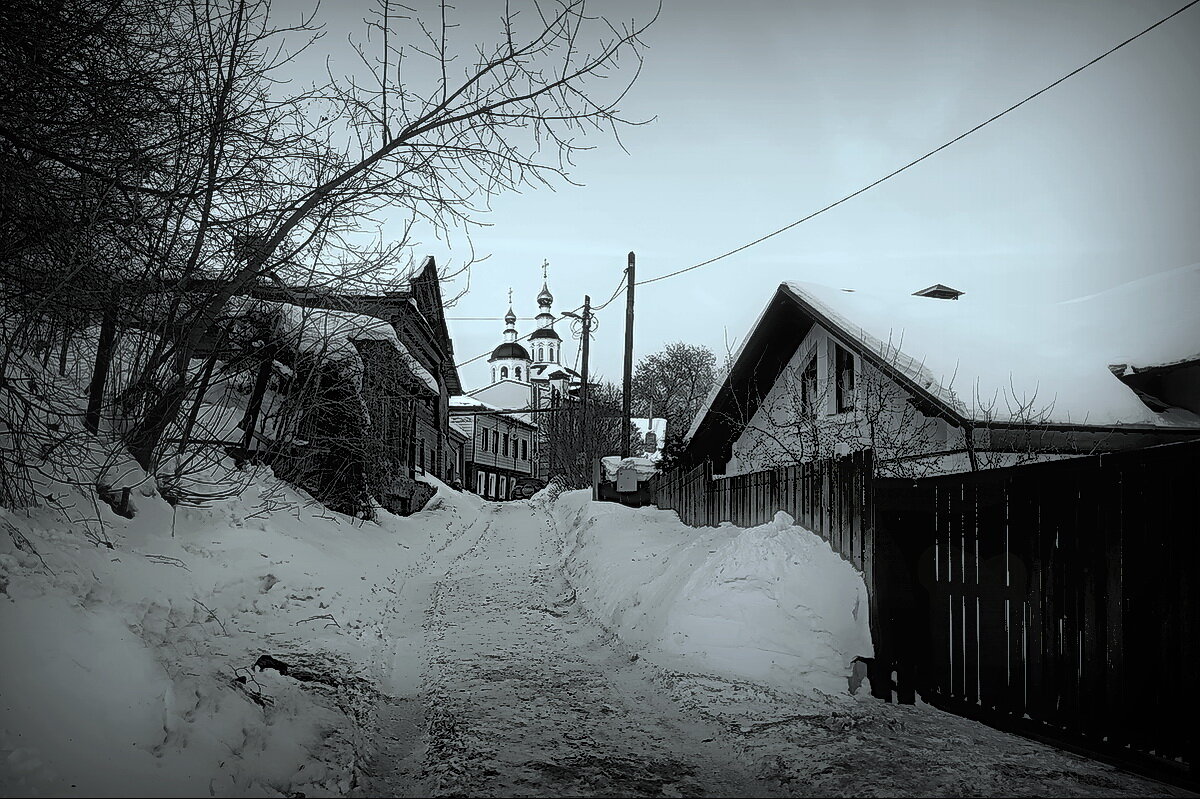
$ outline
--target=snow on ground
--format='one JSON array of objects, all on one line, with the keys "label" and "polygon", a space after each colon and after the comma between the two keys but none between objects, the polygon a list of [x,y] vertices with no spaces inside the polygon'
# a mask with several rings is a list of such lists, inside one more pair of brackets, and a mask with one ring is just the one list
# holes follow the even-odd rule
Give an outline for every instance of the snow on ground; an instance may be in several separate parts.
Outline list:
[{"label": "snow on ground", "polygon": [[[90,535],[50,511],[0,512],[0,731],[0,795],[763,795],[1048,795],[1081,796],[1186,795],[1176,790],[925,707],[888,705],[847,691],[847,659],[869,651],[862,581],[820,541],[783,518],[751,530],[684,528],[671,513],[590,502],[585,494],[544,491],[528,502],[490,503],[442,487],[424,512],[367,524],[327,512],[258,473],[240,497],[197,508],[170,508],[144,481],[132,521],[101,510],[104,536]],[[251,668],[264,653],[289,664],[289,675]]]},{"label": "snow on ground", "polygon": [[614,503],[591,503],[588,490],[564,493],[555,505],[555,514],[565,532],[564,568],[589,610],[627,643],[647,649],[655,660],[676,669],[697,670],[758,681],[793,690],[818,689],[832,695],[846,691],[853,657],[873,655],[869,629],[867,590],[860,574],[833,552],[825,542],[781,512],[768,524],[745,530],[728,525],[700,530],[683,525],[676,514],[652,507],[631,509]]},{"label": "snow on ground", "polygon": [[[362,724],[368,723],[377,701],[381,673],[390,672],[393,643],[384,636],[384,621],[397,603],[396,572],[442,542],[458,514],[473,507],[469,499],[441,487],[430,508],[405,520],[381,512],[381,524],[363,523],[322,509],[307,498],[259,473],[241,496],[203,508],[172,507],[155,495],[152,480],[143,484],[133,520],[99,508],[112,548],[92,541],[60,515],[42,509],[25,514],[0,509],[0,635],[6,654],[0,661],[0,795],[276,795],[299,791],[311,795],[340,795],[352,787]],[[264,653],[291,665],[290,676],[252,667]]]}]

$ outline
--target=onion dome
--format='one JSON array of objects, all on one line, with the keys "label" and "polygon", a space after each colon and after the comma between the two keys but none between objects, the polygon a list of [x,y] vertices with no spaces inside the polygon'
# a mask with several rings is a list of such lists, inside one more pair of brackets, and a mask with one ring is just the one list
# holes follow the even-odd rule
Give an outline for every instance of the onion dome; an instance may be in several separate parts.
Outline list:
[{"label": "onion dome", "polygon": [[489,362],[501,359],[510,359],[531,360],[530,356],[526,349],[520,344],[513,342],[504,342],[495,349],[489,359]]},{"label": "onion dome", "polygon": [[552,304],[554,299],[548,288],[548,284],[544,281],[543,286],[537,297],[538,306],[544,306],[548,307]]},{"label": "onion dome", "polygon": [[517,320],[516,316],[511,306],[504,318],[506,325],[510,327],[514,326]]}]

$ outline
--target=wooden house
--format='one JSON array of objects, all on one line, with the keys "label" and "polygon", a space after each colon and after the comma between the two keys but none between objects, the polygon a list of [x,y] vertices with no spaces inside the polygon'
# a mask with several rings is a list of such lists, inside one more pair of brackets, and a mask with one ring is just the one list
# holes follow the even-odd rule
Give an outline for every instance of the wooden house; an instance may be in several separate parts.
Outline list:
[{"label": "wooden house", "polygon": [[499,408],[472,397],[455,397],[451,399],[452,409],[451,425],[466,439],[463,448],[463,486],[486,499],[505,500],[511,496],[511,490],[518,480],[534,476],[536,426],[519,415],[504,412]]},{"label": "wooden house", "polygon": [[734,475],[872,448],[880,472],[905,477],[972,470],[1192,439],[1200,437],[1200,317],[1191,306],[1200,292],[1200,266],[1191,266],[1125,284],[1104,292],[1061,303],[1031,295],[1010,303],[940,285],[908,294],[883,294],[797,282],[781,283],[687,433],[684,464],[712,463],[714,473]]}]

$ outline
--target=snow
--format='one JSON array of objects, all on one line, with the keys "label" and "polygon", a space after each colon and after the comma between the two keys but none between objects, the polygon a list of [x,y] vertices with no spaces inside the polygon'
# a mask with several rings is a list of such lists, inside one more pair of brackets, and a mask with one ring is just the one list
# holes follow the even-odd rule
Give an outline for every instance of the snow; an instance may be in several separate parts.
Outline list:
[{"label": "snow", "polygon": [[905,371],[914,380],[976,420],[1012,418],[1014,407],[1025,402],[1046,413],[1045,421],[1094,424],[1200,425],[1200,419],[1186,412],[1155,413],[1111,372],[1110,364],[1148,365],[1178,361],[1200,354],[1200,315],[1194,311],[1195,298],[1200,295],[1200,263],[1124,283],[1106,291],[1063,302],[1050,302],[1032,288],[1024,303],[999,303],[982,293],[968,293],[956,300],[940,300],[901,294],[883,296],[857,289],[852,291],[806,282],[788,282],[784,286],[828,316],[844,333],[857,338]]},{"label": "snow", "polygon": [[[836,287],[810,282],[785,282],[779,287],[815,307],[841,331],[834,334],[854,337],[967,418],[979,421],[1028,421],[1101,425],[1200,426],[1200,416],[1178,409],[1160,413],[1151,410],[1113,374],[1110,365],[1148,366],[1178,362],[1200,356],[1200,315],[1194,312],[1195,297],[1200,296],[1200,264],[1193,264],[1120,284],[1108,290],[1061,302],[1047,300],[1034,285],[1020,302],[994,299],[985,292],[969,291],[957,300],[930,299],[898,291],[882,294],[856,287]],[[691,441],[724,384],[724,378],[716,382],[685,437]],[[745,335],[732,362],[739,360],[751,336]],[[758,328],[768,310],[765,306],[750,330]]]},{"label": "snow", "polygon": [[860,574],[833,552],[827,543],[780,511],[771,523],[750,529],[731,527],[693,529],[682,524],[673,512],[590,501],[587,490],[561,494],[554,511],[564,535],[564,568],[585,607],[627,644],[654,652],[659,661],[674,668],[758,681],[793,691],[845,692],[854,656],[872,656],[866,587]]},{"label": "snow", "polygon": [[291,341],[301,352],[341,362],[346,365],[352,378],[360,383],[363,364],[353,341],[380,341],[389,344],[401,357],[405,364],[419,380],[435,394],[440,392],[439,382],[418,360],[399,339],[394,327],[386,321],[372,316],[343,311],[307,307],[272,301],[235,298],[230,301],[229,313],[236,314],[249,311],[273,313],[279,321],[279,334],[283,339]]},{"label": "snow", "polygon": [[[6,652],[0,663],[0,795],[275,795],[301,790],[311,795],[337,795],[349,789],[355,766],[355,713],[374,703],[371,690],[389,670],[391,642],[381,632],[397,603],[397,570],[442,545],[450,520],[472,500],[440,486],[431,508],[406,519],[382,514],[381,524],[366,524],[326,511],[299,493],[259,473],[240,496],[201,508],[171,507],[154,493],[153,480],[143,483],[134,520],[116,516],[101,506],[106,535],[115,547],[97,546],[53,512],[36,509],[27,515],[0,510],[0,528],[18,529],[43,558],[18,548],[7,530],[0,537],[0,633]],[[300,682],[271,671],[250,670],[261,653],[336,678],[339,687]],[[75,494],[59,500],[83,503],[87,498]],[[259,691],[267,706],[251,699]]]},{"label": "snow", "polygon": [[619,456],[606,456],[601,458],[601,463],[604,470],[606,481],[616,481],[618,472],[622,466],[632,468],[637,474],[639,480],[646,480],[658,472],[658,468],[654,460],[648,458],[635,456],[623,458]]}]

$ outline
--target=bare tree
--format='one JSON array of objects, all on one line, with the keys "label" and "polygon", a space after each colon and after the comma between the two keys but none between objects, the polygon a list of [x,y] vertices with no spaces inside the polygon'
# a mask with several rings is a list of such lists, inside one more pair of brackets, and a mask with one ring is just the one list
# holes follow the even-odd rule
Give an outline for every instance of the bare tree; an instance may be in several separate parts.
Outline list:
[{"label": "bare tree", "polygon": [[666,418],[668,441],[678,441],[687,431],[709,393],[716,378],[716,356],[707,347],[676,342],[667,345],[662,351],[643,357],[636,366],[632,380],[632,404],[634,414],[641,417]]},{"label": "bare tree", "polygon": [[[544,447],[549,448],[548,459],[551,479],[564,488],[578,488],[590,486],[592,478],[592,462],[594,458],[621,453],[622,417],[622,390],[612,383],[602,382],[591,386],[589,390],[589,408],[585,426],[579,401],[572,397],[557,397],[551,406],[555,411],[539,415],[538,423]],[[637,438],[637,431],[631,431],[631,438]]]},{"label": "bare tree", "polygon": [[[138,463],[150,473],[176,454],[167,440],[173,427],[192,429],[202,383],[241,373],[231,360],[214,357],[234,300],[264,281],[309,290],[375,285],[405,264],[407,241],[364,240],[358,233],[378,212],[396,213],[445,233],[466,227],[498,192],[565,179],[572,159],[589,130],[614,134],[624,122],[616,108],[640,70],[645,24],[619,24],[591,12],[582,0],[530,4],[520,11],[506,8],[489,43],[464,42],[451,5],[440,3],[427,15],[382,1],[370,26],[383,39],[360,49],[373,82],[331,77],[324,85],[292,91],[285,80],[296,56],[321,33],[311,18],[289,26],[276,25],[265,0],[133,0],[117,5],[97,0],[17,4],[31,23],[20,38],[0,42],[0,54],[17,76],[1,97],[19,112],[0,119],[0,149],[7,220],[48,218],[40,228],[3,227],[6,260],[0,278],[5,309],[5,355],[35,352],[48,365],[51,331],[61,330],[63,352],[71,343],[70,331],[98,325],[110,332],[91,385],[107,405],[107,432],[122,436]],[[12,430],[32,399],[24,381],[0,380]],[[28,178],[33,189],[15,191]],[[77,413],[64,403],[56,412]]]}]

